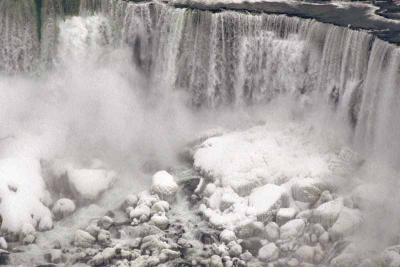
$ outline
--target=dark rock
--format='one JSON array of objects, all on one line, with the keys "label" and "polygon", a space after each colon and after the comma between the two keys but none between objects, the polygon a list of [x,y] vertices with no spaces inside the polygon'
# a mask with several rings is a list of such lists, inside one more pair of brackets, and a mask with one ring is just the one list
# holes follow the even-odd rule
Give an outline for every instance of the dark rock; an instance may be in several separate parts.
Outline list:
[{"label": "dark rock", "polygon": [[214,243],[218,242],[218,234],[214,232],[199,231],[198,236],[199,239],[203,244],[210,245]]},{"label": "dark rock", "polygon": [[259,250],[262,246],[261,242],[259,238],[249,238],[245,240],[241,243],[243,250],[244,251],[248,250],[251,254],[256,255],[257,255]]}]

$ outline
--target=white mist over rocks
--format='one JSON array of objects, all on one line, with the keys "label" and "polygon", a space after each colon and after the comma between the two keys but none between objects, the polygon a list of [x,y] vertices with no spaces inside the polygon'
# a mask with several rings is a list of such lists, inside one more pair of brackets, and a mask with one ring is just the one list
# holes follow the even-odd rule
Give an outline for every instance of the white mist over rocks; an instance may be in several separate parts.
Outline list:
[{"label": "white mist over rocks", "polygon": [[[53,2],[44,5],[46,26],[42,28],[41,40],[23,24],[40,22],[6,15],[0,21],[0,44],[5,44],[0,56],[0,122],[0,213],[3,218],[1,228],[11,248],[0,242],[0,249],[21,249],[23,254],[10,254],[12,264],[38,264],[44,260],[51,263],[127,266],[177,266],[183,264],[214,266],[395,266],[400,260],[398,178],[399,126],[396,116],[400,111],[397,104],[400,60],[399,49],[362,32],[293,17],[225,11],[216,13],[171,7],[160,3],[130,3],[115,0],[81,1],[80,16],[61,17],[50,12]],[[4,34],[11,28],[34,43],[24,46]],[[0,7],[34,12],[34,3],[9,7],[3,3]],[[66,247],[65,258],[58,255]]]}]

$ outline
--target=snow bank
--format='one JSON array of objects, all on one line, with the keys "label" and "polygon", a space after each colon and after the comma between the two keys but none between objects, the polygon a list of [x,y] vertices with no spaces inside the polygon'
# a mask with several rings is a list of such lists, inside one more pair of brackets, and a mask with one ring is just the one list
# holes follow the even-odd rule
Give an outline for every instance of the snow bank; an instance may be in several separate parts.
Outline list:
[{"label": "snow bank", "polygon": [[252,189],[267,183],[282,184],[293,178],[320,178],[332,172],[328,167],[332,157],[323,146],[313,140],[318,140],[311,128],[303,125],[293,123],[285,127],[272,125],[258,126],[243,132],[235,132],[208,139],[200,146],[194,155],[194,166],[204,175],[221,187],[232,187],[239,195],[248,195]]},{"label": "snow bank", "polygon": [[48,194],[46,190],[44,181],[41,175],[41,168],[39,160],[31,158],[18,157],[20,158],[6,158],[0,160],[0,213],[3,217],[2,229],[14,232],[19,232],[24,224],[28,224],[35,225],[39,224],[41,220],[48,220],[51,216],[51,212],[41,201],[46,198]]}]

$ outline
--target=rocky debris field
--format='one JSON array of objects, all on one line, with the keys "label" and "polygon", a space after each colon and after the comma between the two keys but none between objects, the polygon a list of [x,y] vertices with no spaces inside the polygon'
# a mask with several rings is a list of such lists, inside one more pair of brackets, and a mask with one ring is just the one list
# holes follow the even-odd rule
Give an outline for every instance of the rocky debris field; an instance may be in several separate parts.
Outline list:
[{"label": "rocky debris field", "polygon": [[[0,240],[0,264],[12,266],[131,266],[201,266],[220,267],[243,266],[261,267],[312,266],[372,266],[400,266],[400,246],[395,241],[387,247],[377,252],[367,253],[359,249],[353,237],[362,229],[365,221],[365,211],[376,208],[373,196],[379,193],[376,186],[363,183],[356,178],[350,180],[350,175],[355,175],[365,164],[364,160],[349,148],[341,148],[335,153],[305,142],[307,137],[316,138],[308,127],[289,128],[277,133],[260,126],[244,132],[220,133],[191,146],[190,153],[194,167],[181,171],[158,171],[152,177],[152,183],[147,190],[127,195],[119,208],[110,210],[99,217],[94,218],[74,232],[70,244],[55,239],[49,247],[43,248],[35,242],[42,231],[53,231],[53,218],[59,223],[74,215],[79,205],[69,198],[60,198],[51,207],[52,217],[47,220],[41,219],[37,225],[27,223],[16,233],[3,231]],[[28,264],[19,260],[24,253],[36,251],[35,261]],[[339,190],[344,183],[349,189],[345,192]]]}]

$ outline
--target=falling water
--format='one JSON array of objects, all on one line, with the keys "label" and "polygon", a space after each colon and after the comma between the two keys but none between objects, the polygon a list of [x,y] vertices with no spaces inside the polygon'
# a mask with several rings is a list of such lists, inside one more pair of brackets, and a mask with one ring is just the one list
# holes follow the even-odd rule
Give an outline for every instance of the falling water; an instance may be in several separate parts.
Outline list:
[{"label": "falling water", "polygon": [[[399,48],[378,39],[368,33],[283,15],[251,14],[227,11],[215,13],[188,9],[180,9],[156,2],[135,3],[116,0],[81,0],[80,5],[80,14],[103,13],[112,23],[113,40],[131,47],[135,67],[146,76],[152,88],[160,88],[158,94],[167,95],[173,90],[181,90],[189,93],[191,105],[197,107],[217,107],[223,105],[250,105],[266,103],[278,96],[289,95],[296,99],[303,95],[311,96],[318,95],[318,101],[330,105],[340,119],[350,124],[354,129],[354,142],[363,153],[384,154],[396,163],[394,157],[400,149],[400,125],[395,121],[400,111],[398,103],[399,66],[400,62]],[[8,73],[29,71],[52,62],[57,44],[57,20],[63,19],[66,8],[63,1],[41,1],[42,6],[39,10],[33,1],[1,1],[1,9],[3,13],[0,22],[1,44],[0,69]]]}]

